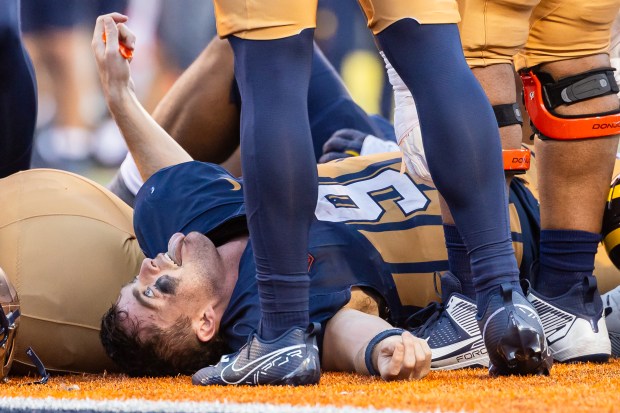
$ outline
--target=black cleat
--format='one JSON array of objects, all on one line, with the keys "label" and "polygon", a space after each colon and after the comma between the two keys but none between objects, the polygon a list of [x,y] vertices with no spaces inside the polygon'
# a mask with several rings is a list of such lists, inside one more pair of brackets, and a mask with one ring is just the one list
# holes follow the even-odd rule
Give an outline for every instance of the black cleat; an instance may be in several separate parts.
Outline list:
[{"label": "black cleat", "polygon": [[321,327],[317,323],[313,323],[306,331],[300,328],[293,328],[274,340],[268,341],[261,340],[256,333],[252,334],[246,344],[236,353],[222,356],[218,364],[201,369],[192,376],[192,383],[196,385],[306,385],[317,384],[320,379],[320,363],[316,335]]},{"label": "black cleat", "polygon": [[525,297],[521,291],[515,291],[510,283],[504,283],[499,288],[501,293],[490,297],[483,313],[477,316],[478,322],[489,357],[489,371],[492,376],[509,375],[548,375],[552,366],[553,360],[547,344],[540,319],[533,306]]}]

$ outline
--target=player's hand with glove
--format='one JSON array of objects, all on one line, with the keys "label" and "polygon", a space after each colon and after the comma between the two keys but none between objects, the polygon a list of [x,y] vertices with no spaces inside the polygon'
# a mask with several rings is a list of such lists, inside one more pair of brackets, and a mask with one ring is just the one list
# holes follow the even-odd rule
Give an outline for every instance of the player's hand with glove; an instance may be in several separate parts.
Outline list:
[{"label": "player's hand with glove", "polygon": [[323,146],[323,155],[319,158],[319,163],[325,163],[333,160],[355,156],[386,152],[397,151],[398,147],[395,142],[384,140],[369,134],[353,129],[340,129],[333,134],[326,142]]},{"label": "player's hand with glove", "polygon": [[363,143],[368,134],[354,129],[340,129],[333,134],[326,142],[323,146],[323,155],[319,158],[319,163],[325,163],[337,159],[360,155]]},{"label": "player's hand with glove", "polygon": [[412,95],[405,84],[382,51],[380,53],[384,60],[389,81],[393,88],[395,105],[394,112],[394,126],[397,142],[403,154],[403,165],[410,173],[414,174],[429,185],[434,185],[429,170],[424,149],[420,124],[416,106]]}]

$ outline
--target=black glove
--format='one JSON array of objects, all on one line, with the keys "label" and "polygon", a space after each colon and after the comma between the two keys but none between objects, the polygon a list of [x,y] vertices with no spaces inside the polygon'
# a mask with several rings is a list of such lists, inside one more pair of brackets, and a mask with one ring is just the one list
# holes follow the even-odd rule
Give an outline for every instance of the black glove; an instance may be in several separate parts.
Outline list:
[{"label": "black glove", "polygon": [[332,136],[327,140],[323,146],[323,153],[318,162],[321,163],[325,163],[333,160],[355,156],[359,156],[361,151],[364,140],[369,134],[353,129],[340,129],[332,134]]}]

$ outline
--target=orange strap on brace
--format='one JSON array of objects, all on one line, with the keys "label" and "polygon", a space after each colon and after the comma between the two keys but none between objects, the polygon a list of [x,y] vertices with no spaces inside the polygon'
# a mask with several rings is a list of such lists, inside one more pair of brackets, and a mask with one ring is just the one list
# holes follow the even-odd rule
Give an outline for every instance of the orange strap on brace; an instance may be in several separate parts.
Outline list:
[{"label": "orange strap on brace", "polygon": [[504,171],[518,173],[516,174],[525,173],[530,167],[530,163],[531,155],[530,150],[525,148],[519,149],[506,149],[502,151],[503,155]]},{"label": "orange strap on brace", "polygon": [[558,117],[551,113],[544,104],[543,90],[540,81],[532,70],[520,72],[524,90],[524,96],[525,106],[534,126],[539,133],[548,139],[561,140],[569,140],[591,138],[600,138],[620,133],[620,114],[618,113],[595,116],[574,118]]}]

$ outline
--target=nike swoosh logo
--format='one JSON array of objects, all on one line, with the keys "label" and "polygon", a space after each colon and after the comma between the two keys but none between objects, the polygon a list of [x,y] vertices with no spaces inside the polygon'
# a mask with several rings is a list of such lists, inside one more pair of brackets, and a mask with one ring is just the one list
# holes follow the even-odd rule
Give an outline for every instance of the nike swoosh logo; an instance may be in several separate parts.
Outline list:
[{"label": "nike swoosh logo", "polygon": [[230,178],[223,178],[226,180],[233,186],[232,190],[235,191],[237,191],[241,189],[241,187],[240,183]]},{"label": "nike swoosh logo", "polygon": [[[243,381],[257,370],[264,366],[269,364],[273,360],[286,353],[289,353],[295,350],[301,349],[307,346],[304,344],[298,344],[298,345],[286,347],[267,354],[239,368],[235,367],[239,359],[237,358],[232,364],[225,367],[220,374],[222,380],[228,384],[238,384]],[[229,369],[232,377],[226,378],[226,373]]]}]

